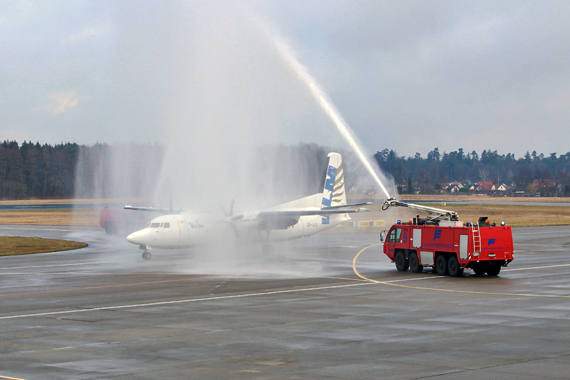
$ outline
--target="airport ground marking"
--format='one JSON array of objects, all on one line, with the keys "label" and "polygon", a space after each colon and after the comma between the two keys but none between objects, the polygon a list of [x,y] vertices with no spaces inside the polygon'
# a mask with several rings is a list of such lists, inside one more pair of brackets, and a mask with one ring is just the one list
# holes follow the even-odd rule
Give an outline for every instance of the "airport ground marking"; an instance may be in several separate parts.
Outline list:
[{"label": "airport ground marking", "polygon": [[519,271],[523,270],[542,269],[546,268],[565,267],[570,266],[570,264],[558,264],[556,265],[541,266],[533,267],[529,267],[515,268],[511,268],[505,269],[502,271]]},{"label": "airport ground marking", "polygon": [[[356,268],[356,261],[361,253],[370,248],[380,245],[381,244],[375,244],[364,248],[357,253],[353,259],[353,272],[359,277],[370,282],[380,284],[411,289],[422,290],[427,290],[444,292],[461,293],[473,294],[492,295],[512,296],[523,297],[550,298],[562,298],[566,299],[570,298],[570,295],[553,295],[539,294],[517,293],[488,292],[462,290],[448,289],[424,287],[411,286],[407,285],[395,284],[396,281],[381,281],[368,278],[360,274]],[[420,279],[439,278],[441,279],[445,277],[438,276],[438,277],[417,278]],[[533,269],[532,267],[527,269]]]},{"label": "airport ground marking", "polygon": [[[517,232],[516,236],[523,235],[544,235],[544,232],[535,232],[519,233]],[[554,233],[568,233],[567,229],[562,231],[548,231],[547,233],[551,234]],[[535,226],[538,227],[554,227],[552,226]],[[520,228],[536,228],[534,227],[517,227]]]},{"label": "airport ground marking", "polygon": [[25,379],[10,377],[0,375],[0,379],[4,379],[19,380],[25,380]]},{"label": "airport ground marking", "polygon": [[[51,228],[42,228],[41,231],[52,231],[73,232],[82,232],[82,230],[75,229],[71,229]],[[15,227],[5,227],[5,225],[0,227],[0,231],[3,230],[25,230],[38,231],[38,228]],[[40,225],[37,226],[40,227]]]},{"label": "airport ground marking", "polygon": [[114,263],[125,262],[123,261],[102,261],[100,262],[86,262],[78,263],[58,264],[42,265],[38,266],[34,266],[14,267],[4,267],[0,268],[0,270],[24,269],[37,268],[59,267],[71,266],[86,265],[93,265],[110,263]]},{"label": "airport ground marking", "polygon": [[10,296],[17,295],[25,295],[45,293],[59,292],[70,291],[87,290],[109,288],[117,287],[136,286],[166,283],[186,281],[196,280],[200,280],[218,277],[216,276],[206,276],[202,277],[196,277],[180,279],[158,281],[139,283],[121,284],[90,287],[78,288],[56,289],[30,292],[12,293],[8,293],[0,294],[0,297]]},{"label": "airport ground marking", "polygon": [[40,313],[4,316],[0,317],[0,320],[2,320],[31,317],[36,317],[82,313],[97,311],[111,311],[136,308],[158,306],[192,303],[233,299],[237,299],[293,293],[325,290],[363,286],[374,285],[374,282],[366,281],[357,283],[306,288],[299,288],[266,292],[238,294],[239,295],[232,295],[209,297],[157,302],[148,303],[108,306],[70,310]]}]

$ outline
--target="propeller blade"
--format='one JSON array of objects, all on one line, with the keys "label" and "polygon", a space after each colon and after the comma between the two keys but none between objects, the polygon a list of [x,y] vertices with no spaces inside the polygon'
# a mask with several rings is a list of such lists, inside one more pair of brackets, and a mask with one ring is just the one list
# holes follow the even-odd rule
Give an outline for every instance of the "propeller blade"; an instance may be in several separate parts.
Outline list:
[{"label": "propeller blade", "polygon": [[231,217],[233,216],[233,211],[235,199],[232,199],[230,207],[229,214],[228,216]]}]

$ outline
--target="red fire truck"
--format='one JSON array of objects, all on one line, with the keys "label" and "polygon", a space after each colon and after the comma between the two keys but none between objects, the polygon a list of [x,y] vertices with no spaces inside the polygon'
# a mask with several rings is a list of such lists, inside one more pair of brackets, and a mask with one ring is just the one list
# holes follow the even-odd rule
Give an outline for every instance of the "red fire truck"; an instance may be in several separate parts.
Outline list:
[{"label": "red fire truck", "polygon": [[130,233],[136,230],[141,229],[148,225],[151,218],[142,211],[137,211],[125,210],[121,205],[107,205],[101,209],[100,216],[100,226],[105,229],[106,234]]},{"label": "red fire truck", "polygon": [[405,207],[416,210],[428,212],[428,217],[422,218],[418,216],[411,221],[406,223],[399,222],[392,226],[386,235],[385,230],[381,234],[381,241],[384,242],[383,251],[396,266],[399,271],[410,271],[418,273],[427,267],[433,268],[440,275],[461,276],[465,268],[470,268],[478,275],[497,276],[503,266],[507,266],[513,259],[513,241],[511,228],[503,222],[499,225],[489,223],[486,217],[481,217],[477,222],[464,224],[458,220],[457,213],[435,208],[401,202],[394,199],[388,199],[382,207],[384,211],[392,206]]}]

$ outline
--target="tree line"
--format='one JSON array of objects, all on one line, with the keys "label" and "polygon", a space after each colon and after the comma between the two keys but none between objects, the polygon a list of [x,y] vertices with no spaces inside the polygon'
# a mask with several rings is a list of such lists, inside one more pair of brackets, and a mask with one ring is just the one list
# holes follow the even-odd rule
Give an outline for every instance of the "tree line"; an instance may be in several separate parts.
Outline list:
[{"label": "tree line", "polygon": [[71,143],[53,145],[25,142],[20,145],[15,141],[4,141],[0,146],[0,199],[50,198],[67,198],[73,196],[74,190],[75,168],[79,150],[79,145]]},{"label": "tree line", "polygon": [[[119,188],[128,196],[142,196],[141,189],[150,188],[160,172],[165,148],[158,144],[126,144],[115,146],[106,144],[80,145],[75,143],[47,144],[24,142],[20,145],[15,141],[4,141],[0,146],[0,199],[7,199],[93,197],[108,197],[121,195],[109,189]],[[435,148],[424,158],[417,152],[414,157],[399,156],[395,150],[385,149],[376,153],[374,157],[382,171],[392,177],[400,193],[417,192],[428,194],[440,191],[447,184],[453,181],[462,181],[466,183],[487,182],[506,184],[514,189],[528,193],[535,191],[537,181],[557,185],[548,191],[551,195],[570,196],[570,176],[567,172],[570,162],[570,152],[563,154],[551,153],[547,155],[527,152],[523,157],[517,159],[514,154],[500,154],[495,150],[484,150],[480,155],[474,151],[466,153],[463,149],[447,153]],[[293,181],[301,172],[307,188],[326,163],[326,153],[331,150],[314,144],[300,144],[294,147],[279,146],[273,147],[261,147],[257,153],[257,162],[293,162],[298,169],[289,176],[276,176],[276,183],[270,186],[265,182],[257,186],[267,191],[282,188],[283,177]],[[356,178],[350,178],[350,173],[356,172],[357,168],[347,151],[342,153],[347,165],[347,188],[351,188],[351,182],[356,182]],[[260,156],[270,155],[278,156],[270,160],[261,160]],[[282,170],[268,167],[258,169],[263,171]]]},{"label": "tree line", "polygon": [[531,153],[527,151],[525,155],[517,159],[513,153],[500,154],[495,150],[485,150],[479,155],[476,151],[466,152],[461,148],[456,151],[441,153],[437,147],[427,154],[424,159],[419,152],[412,157],[399,156],[395,150],[385,149],[376,153],[374,157],[383,171],[389,173],[394,179],[400,193],[419,191],[428,194],[441,190],[443,185],[456,181],[465,183],[492,182],[497,185],[506,184],[514,190],[527,193],[531,193],[543,190],[538,184],[545,183],[556,186],[546,189],[550,195],[570,196],[570,176],[567,172],[570,162],[570,152],[559,155],[555,152],[546,156],[535,151]]}]

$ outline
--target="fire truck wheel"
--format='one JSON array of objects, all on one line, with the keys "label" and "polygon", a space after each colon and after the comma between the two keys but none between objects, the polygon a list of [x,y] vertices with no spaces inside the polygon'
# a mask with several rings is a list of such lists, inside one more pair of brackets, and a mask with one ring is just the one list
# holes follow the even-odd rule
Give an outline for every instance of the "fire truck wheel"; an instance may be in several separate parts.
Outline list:
[{"label": "fire truck wheel", "polygon": [[409,257],[409,262],[410,270],[415,273],[421,273],[423,269],[423,265],[419,265],[419,261],[416,253],[411,253]]},{"label": "fire truck wheel", "polygon": [[487,272],[488,276],[496,276],[500,273],[501,269],[501,265],[491,264],[487,267]]},{"label": "fire truck wheel", "polygon": [[436,259],[435,266],[437,274],[442,276],[447,274],[447,270],[448,264],[447,266],[447,261],[444,255],[438,255]]},{"label": "fire truck wheel", "polygon": [[456,256],[451,256],[448,261],[448,271],[450,276],[457,277],[461,276],[463,273],[463,268],[461,268],[459,264]]},{"label": "fire truck wheel", "polygon": [[404,252],[400,251],[396,253],[395,260],[396,267],[398,271],[407,271],[409,267],[409,262],[405,257],[405,256]]},{"label": "fire truck wheel", "polygon": [[475,275],[480,276],[484,275],[486,271],[486,268],[483,266],[479,265],[472,268],[475,274]]}]

